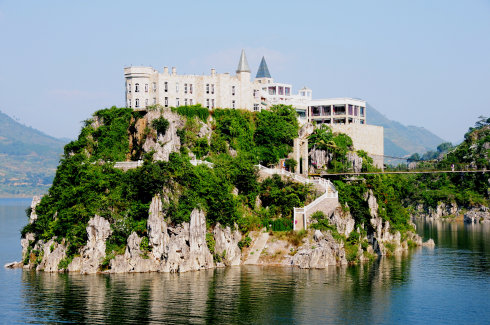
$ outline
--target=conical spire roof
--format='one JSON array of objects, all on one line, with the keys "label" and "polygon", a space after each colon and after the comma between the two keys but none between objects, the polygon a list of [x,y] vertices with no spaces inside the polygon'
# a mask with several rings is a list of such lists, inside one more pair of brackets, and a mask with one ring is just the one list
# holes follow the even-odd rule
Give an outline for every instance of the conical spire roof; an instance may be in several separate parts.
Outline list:
[{"label": "conical spire roof", "polygon": [[245,72],[250,72],[250,70],[246,57],[245,52],[242,48],[242,50],[238,66],[236,73]]},{"label": "conical spire roof", "polygon": [[265,57],[262,57],[256,76],[256,78],[271,78],[271,77],[267,64],[265,60]]}]

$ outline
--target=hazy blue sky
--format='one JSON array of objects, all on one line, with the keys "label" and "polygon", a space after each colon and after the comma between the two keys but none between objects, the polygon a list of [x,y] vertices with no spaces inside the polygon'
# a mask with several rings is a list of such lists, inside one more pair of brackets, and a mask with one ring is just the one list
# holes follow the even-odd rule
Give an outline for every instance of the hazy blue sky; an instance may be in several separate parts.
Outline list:
[{"label": "hazy blue sky", "polygon": [[126,1],[0,1],[0,110],[31,126],[57,137],[76,137],[80,129],[80,121],[87,119],[95,110],[114,105],[124,105],[124,86],[123,67],[129,65],[150,65],[160,70],[165,66],[177,66],[177,73],[208,74],[212,66],[219,72],[235,72],[241,48],[245,48],[251,68],[255,72],[262,55],[266,56],[271,74],[278,81],[292,83],[296,90],[306,85],[312,88],[314,98],[350,96],[364,99],[388,117],[404,124],[423,126],[445,139],[456,142],[480,115],[490,115],[490,0],[442,1],[421,0],[391,1]]}]

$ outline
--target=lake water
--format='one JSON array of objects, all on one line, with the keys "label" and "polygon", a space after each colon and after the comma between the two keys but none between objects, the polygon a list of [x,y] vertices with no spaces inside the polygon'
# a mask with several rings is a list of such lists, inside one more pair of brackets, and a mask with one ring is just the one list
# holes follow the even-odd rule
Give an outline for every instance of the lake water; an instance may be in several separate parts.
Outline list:
[{"label": "lake water", "polygon": [[461,223],[418,223],[418,231],[425,239],[434,238],[436,245],[435,249],[421,248],[415,249],[400,257],[382,259],[369,265],[341,268],[334,267],[324,270],[301,270],[296,268],[247,266],[179,274],[160,274],[92,275],[48,274],[29,271],[3,269],[4,264],[21,258],[19,231],[27,221],[24,210],[30,204],[30,200],[0,199],[0,323],[136,323],[201,324],[205,323],[310,324],[490,324],[490,225],[465,225]]}]

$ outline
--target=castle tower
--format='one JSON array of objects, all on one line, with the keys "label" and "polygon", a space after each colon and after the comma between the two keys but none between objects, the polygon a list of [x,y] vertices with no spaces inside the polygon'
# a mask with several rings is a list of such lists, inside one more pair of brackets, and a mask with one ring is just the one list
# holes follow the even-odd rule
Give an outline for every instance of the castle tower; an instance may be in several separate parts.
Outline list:
[{"label": "castle tower", "polygon": [[272,83],[273,81],[266,62],[265,57],[262,57],[255,79],[260,83],[265,84]]},{"label": "castle tower", "polygon": [[239,88],[240,100],[237,108],[245,108],[250,107],[253,105],[252,101],[253,99],[251,95],[253,91],[252,88],[252,84],[250,80],[251,73],[245,53],[243,49],[242,50],[238,65],[236,72],[237,77],[239,81]]}]

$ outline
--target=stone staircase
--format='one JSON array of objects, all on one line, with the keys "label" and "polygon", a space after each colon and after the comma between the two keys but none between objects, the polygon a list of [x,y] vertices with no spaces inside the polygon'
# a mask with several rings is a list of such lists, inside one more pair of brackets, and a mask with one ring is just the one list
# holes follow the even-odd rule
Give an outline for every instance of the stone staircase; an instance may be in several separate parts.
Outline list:
[{"label": "stone staircase", "polygon": [[254,243],[246,260],[243,264],[248,265],[255,265],[257,264],[263,249],[264,249],[269,238],[269,234],[270,233],[266,232],[265,233],[261,233],[257,239]]},{"label": "stone staircase", "polygon": [[333,184],[328,180],[323,178],[309,179],[301,175],[289,172],[283,169],[269,168],[258,164],[259,171],[271,175],[275,174],[284,175],[295,181],[305,184],[311,184],[321,188],[324,192],[323,194],[305,207],[298,208],[294,208],[294,219],[293,230],[299,230],[306,229],[310,223],[310,218],[313,213],[317,211],[321,211],[327,215],[331,213],[335,208],[339,206],[338,196],[338,192]]}]

